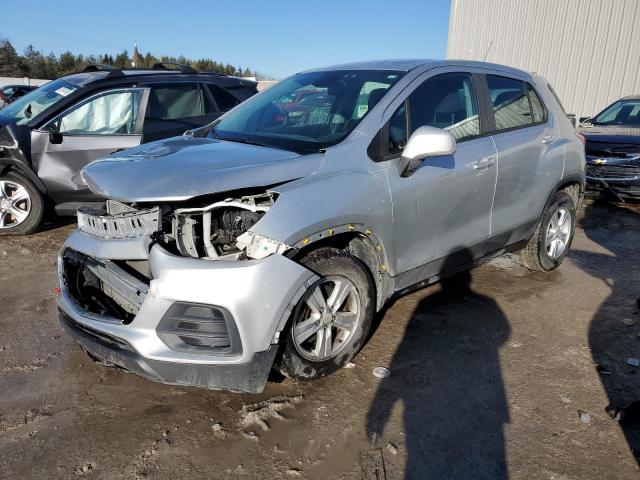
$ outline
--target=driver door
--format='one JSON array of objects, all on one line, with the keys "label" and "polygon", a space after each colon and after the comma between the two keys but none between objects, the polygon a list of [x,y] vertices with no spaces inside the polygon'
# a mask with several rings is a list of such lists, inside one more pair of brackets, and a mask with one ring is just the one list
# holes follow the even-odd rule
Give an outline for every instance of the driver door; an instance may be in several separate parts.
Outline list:
[{"label": "driver door", "polygon": [[[497,154],[491,138],[482,134],[479,94],[473,73],[437,69],[416,80],[420,84],[395,111],[389,122],[388,133],[389,153],[399,156],[411,133],[421,126],[436,127],[450,132],[456,139],[456,152],[452,155],[426,158],[410,176],[404,176],[395,168],[390,168],[388,176],[393,199],[395,240],[396,272],[403,273],[419,268],[415,273],[421,280],[440,273],[441,264],[446,258],[459,253],[462,260],[480,256],[484,253],[490,233],[491,209],[497,174]],[[458,259],[449,258],[447,266],[452,266]]]},{"label": "driver door", "polygon": [[72,178],[89,163],[101,157],[136,146],[141,143],[144,118],[149,92],[149,88],[124,88],[101,92],[79,102],[46,124],[42,129],[33,131],[31,140],[34,168],[47,187],[51,196],[64,192],[65,197],[74,198],[74,192],[81,196],[89,196],[85,186],[75,184]]}]

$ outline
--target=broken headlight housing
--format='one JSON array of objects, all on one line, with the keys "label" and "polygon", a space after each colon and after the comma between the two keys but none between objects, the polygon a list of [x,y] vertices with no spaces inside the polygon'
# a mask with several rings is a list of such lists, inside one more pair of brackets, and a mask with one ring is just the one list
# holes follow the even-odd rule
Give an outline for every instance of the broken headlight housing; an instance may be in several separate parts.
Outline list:
[{"label": "broken headlight housing", "polygon": [[275,198],[271,191],[259,194],[243,196],[239,198],[227,198],[202,207],[176,209],[173,213],[170,238],[175,242],[176,248],[181,255],[199,258],[223,260],[239,260],[245,258],[259,259],[274,253],[281,253],[290,247],[250,232],[251,228],[265,215],[274,204]]}]

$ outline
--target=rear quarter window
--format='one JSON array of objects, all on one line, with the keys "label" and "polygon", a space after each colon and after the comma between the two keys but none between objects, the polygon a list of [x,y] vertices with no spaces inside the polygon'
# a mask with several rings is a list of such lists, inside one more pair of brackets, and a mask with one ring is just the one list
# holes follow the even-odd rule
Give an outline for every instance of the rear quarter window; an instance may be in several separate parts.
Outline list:
[{"label": "rear quarter window", "polygon": [[526,84],[527,88],[532,111],[533,123],[541,123],[546,121],[546,108],[543,102],[535,90],[530,84]]},{"label": "rear quarter window", "polygon": [[221,111],[227,111],[231,109],[241,102],[232,94],[221,87],[217,85],[211,84],[207,84],[207,88],[215,100],[217,104]]}]

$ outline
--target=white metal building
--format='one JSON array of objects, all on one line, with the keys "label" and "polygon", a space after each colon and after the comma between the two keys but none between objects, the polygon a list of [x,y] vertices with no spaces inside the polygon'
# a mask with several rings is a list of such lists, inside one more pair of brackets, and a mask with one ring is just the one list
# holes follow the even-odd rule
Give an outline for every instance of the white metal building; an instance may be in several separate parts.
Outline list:
[{"label": "white metal building", "polygon": [[582,116],[594,115],[618,98],[633,94],[640,94],[640,0],[452,0],[448,39],[447,58],[481,60],[507,65],[538,73],[547,78],[559,96],[567,112]]}]

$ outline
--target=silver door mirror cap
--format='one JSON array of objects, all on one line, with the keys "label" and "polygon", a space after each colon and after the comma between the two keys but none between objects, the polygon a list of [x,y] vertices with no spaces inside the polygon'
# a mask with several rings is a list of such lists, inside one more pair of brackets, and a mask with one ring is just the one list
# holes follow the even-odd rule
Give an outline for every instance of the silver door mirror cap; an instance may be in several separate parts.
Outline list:
[{"label": "silver door mirror cap", "polygon": [[403,151],[399,165],[400,174],[404,177],[411,175],[423,159],[430,157],[453,155],[456,150],[456,141],[454,136],[449,132],[445,130],[428,126],[422,126],[415,130],[409,139]]},{"label": "silver door mirror cap", "polygon": [[436,156],[453,155],[456,150],[456,142],[454,136],[449,132],[445,130],[428,126],[422,126],[415,130],[409,139],[401,155],[410,160]]}]

